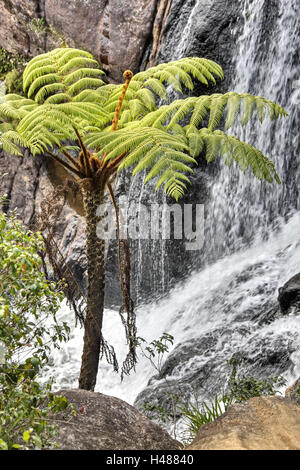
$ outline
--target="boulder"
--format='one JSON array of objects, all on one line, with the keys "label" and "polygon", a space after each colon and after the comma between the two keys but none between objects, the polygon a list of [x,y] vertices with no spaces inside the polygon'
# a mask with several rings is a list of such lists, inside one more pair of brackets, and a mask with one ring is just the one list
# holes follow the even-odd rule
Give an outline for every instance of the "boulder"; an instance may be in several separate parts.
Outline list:
[{"label": "boulder", "polygon": [[285,393],[285,396],[291,400],[294,401],[300,405],[300,377],[289,387],[288,387]]},{"label": "boulder", "polygon": [[300,312],[300,272],[290,279],[280,288],[279,287],[279,292],[278,299],[282,313],[287,313],[291,307],[295,307],[297,312]]},{"label": "boulder", "polygon": [[172,438],[167,432],[144,416],[133,407],[120,399],[99,393],[79,389],[75,390],[62,390],[56,393],[67,398],[68,402],[73,404],[78,415],[73,416],[69,410],[53,417],[59,423],[60,433],[56,439],[60,450],[175,450],[183,448],[182,444]]},{"label": "boulder", "polygon": [[226,412],[214,422],[202,426],[194,441],[185,450],[300,450],[300,406],[288,399],[276,396],[262,396],[253,398],[246,402],[230,406]]}]

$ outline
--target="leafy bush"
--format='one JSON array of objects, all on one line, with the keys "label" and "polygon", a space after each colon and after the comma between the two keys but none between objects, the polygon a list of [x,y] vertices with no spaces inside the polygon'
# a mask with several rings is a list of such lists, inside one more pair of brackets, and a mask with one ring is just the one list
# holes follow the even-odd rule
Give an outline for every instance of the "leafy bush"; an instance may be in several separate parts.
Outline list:
[{"label": "leafy bush", "polygon": [[23,95],[23,77],[22,79],[23,69],[21,68],[17,69],[15,69],[7,73],[5,80],[6,92],[9,93],[15,93]]},{"label": "leafy bush", "polygon": [[30,23],[29,26],[30,30],[34,31],[38,33],[45,32],[47,28],[46,21],[44,17],[40,17],[42,18],[33,18]]},{"label": "leafy bush", "polygon": [[4,79],[7,73],[15,69],[24,68],[24,66],[27,60],[28,59],[18,53],[12,53],[1,47],[0,48],[0,80]]},{"label": "leafy bush", "polygon": [[17,53],[10,52],[3,48],[0,48],[0,80],[5,80],[5,86],[8,93],[17,93],[23,96],[23,80],[22,76],[25,66],[27,59],[23,56]]},{"label": "leafy bush", "polygon": [[[44,249],[41,235],[27,230],[17,221],[16,214],[7,215],[0,212],[0,343],[1,347],[0,356],[0,449],[11,449],[44,448],[53,446],[53,437],[57,431],[56,427],[49,424],[47,419],[48,415],[66,408],[68,404],[64,397],[54,396],[51,392],[51,383],[43,386],[38,382],[38,374],[47,361],[51,347],[60,348],[60,342],[68,339],[69,328],[65,323],[59,324],[56,317],[63,296],[55,283],[49,283],[45,278],[40,268],[41,262],[40,252]],[[2,196],[0,205],[6,201]]]},{"label": "leafy bush", "polygon": [[237,371],[238,367],[243,362],[234,358],[233,358],[226,363],[233,368],[228,383],[228,391],[226,395],[228,402],[233,403],[231,402],[239,403],[254,397],[265,395],[274,395],[278,393],[278,389],[286,384],[286,380],[281,376],[277,376],[261,379],[254,377],[248,377],[244,375],[238,378]]}]

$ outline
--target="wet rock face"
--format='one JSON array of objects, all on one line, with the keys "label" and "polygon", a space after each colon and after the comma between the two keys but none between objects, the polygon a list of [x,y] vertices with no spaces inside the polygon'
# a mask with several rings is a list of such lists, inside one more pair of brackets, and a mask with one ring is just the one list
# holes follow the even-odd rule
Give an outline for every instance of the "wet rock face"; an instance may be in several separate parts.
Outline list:
[{"label": "wet rock face", "polygon": [[290,309],[294,307],[298,311],[300,312],[300,273],[294,276],[283,285],[279,290],[278,300],[283,313],[288,313]]},{"label": "wet rock face", "polygon": [[[194,0],[182,1],[184,0],[173,0],[168,18],[165,27],[160,52],[158,57],[159,61],[165,61],[186,56],[191,56],[204,57],[216,61],[223,67],[225,75],[225,80],[221,86],[222,90],[227,90],[232,64],[232,58],[235,52],[235,40],[233,34],[232,29],[241,13],[241,2],[236,1],[212,0],[208,2],[204,0],[195,2]],[[206,93],[206,87],[203,87],[202,92]]]},{"label": "wet rock face", "polygon": [[26,149],[23,158],[9,155],[5,152],[0,152],[0,172],[4,175],[0,182],[1,194],[6,194],[9,200],[8,205],[4,208],[7,210],[12,210],[17,209],[23,222],[27,225],[30,225],[33,221],[36,205],[36,201],[35,199],[40,176],[41,176],[41,160],[32,158],[32,157]]},{"label": "wet rock face", "polygon": [[[87,49],[101,62],[111,81],[118,81],[122,79],[122,72],[128,68],[137,73],[146,42],[151,38],[152,27],[156,11],[156,0],[146,0],[125,1],[117,0],[72,0],[68,2],[58,2],[54,0],[6,0],[0,4],[1,25],[0,32],[0,46],[10,51],[33,56],[60,45],[60,36],[64,37],[70,47],[78,47]],[[43,27],[38,29],[34,27],[36,21],[44,21]],[[51,32],[52,25],[56,30]]]},{"label": "wet rock face", "polygon": [[0,36],[0,46],[11,52],[16,52],[26,56],[32,56],[44,52],[44,39],[43,35],[38,35],[30,28],[31,21],[39,16],[39,4],[43,2],[31,0],[5,0],[0,2],[0,15],[1,19]]},{"label": "wet rock face", "polygon": [[64,412],[60,420],[60,434],[57,440],[60,450],[172,450],[181,449],[183,446],[177,441],[172,439],[170,435],[156,424],[152,422],[127,403],[117,398],[97,393],[84,390],[60,390],[59,394],[66,397],[69,403],[72,403],[77,413],[74,418],[69,411],[68,417]]}]

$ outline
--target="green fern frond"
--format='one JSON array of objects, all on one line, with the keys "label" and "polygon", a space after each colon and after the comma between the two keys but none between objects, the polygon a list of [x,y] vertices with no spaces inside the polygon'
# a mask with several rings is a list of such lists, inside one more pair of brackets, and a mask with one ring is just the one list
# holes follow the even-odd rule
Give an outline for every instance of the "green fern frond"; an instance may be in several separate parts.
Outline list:
[{"label": "green fern frond", "polygon": [[8,129],[4,132],[4,128],[2,128],[0,136],[0,144],[3,149],[7,152],[11,154],[13,154],[21,156],[22,152],[20,147],[28,147],[28,141],[24,138],[18,133],[12,129]]},{"label": "green fern frond", "polygon": [[132,78],[136,81],[146,82],[147,79],[153,78],[158,80],[162,83],[165,82],[173,87],[176,91],[181,91],[181,84],[191,90],[193,89],[193,84],[191,76],[196,80],[207,85],[209,82],[216,83],[215,76],[223,79],[223,72],[221,67],[214,62],[206,59],[194,57],[183,58],[176,61],[172,61],[168,63],[160,64],[156,67],[152,67],[143,72],[137,74]]},{"label": "green fern frond", "polygon": [[[33,105],[36,106],[36,104],[33,100],[22,97],[18,95],[6,95],[5,98],[5,102],[11,106],[16,109],[19,109],[24,107],[33,106]],[[13,99],[10,98],[13,97]]]},{"label": "green fern frond", "polygon": [[241,141],[234,136],[230,136],[219,130],[212,132],[208,129],[201,129],[199,133],[206,146],[206,158],[208,162],[212,161],[216,157],[221,154],[226,164],[230,167],[232,161],[236,161],[243,173],[248,168],[250,168],[256,177],[261,180],[266,180],[271,183],[275,179],[276,183],[280,183],[280,179],[275,169],[273,162],[271,161],[257,149],[249,144]]},{"label": "green fern frond", "polygon": [[[66,93],[60,92],[57,93],[52,95],[51,95],[47,98],[44,101],[45,104],[60,104],[69,102],[69,97]],[[60,89],[56,90],[59,91],[59,90]]]},{"label": "green fern frond", "polygon": [[75,48],[58,48],[32,59],[26,67],[23,76],[23,86],[28,99],[11,93],[0,106],[0,143],[7,152],[20,154],[20,147],[27,147],[34,155],[51,151],[73,151],[78,154],[83,143],[88,149],[107,162],[113,161],[109,168],[114,169],[119,165],[118,170],[131,167],[134,175],[142,171],[147,172],[144,182],[157,178],[156,189],[162,187],[165,192],[177,200],[182,196],[190,181],[189,176],[198,156],[205,150],[206,159],[209,163],[221,154],[226,166],[236,162],[242,171],[249,169],[260,179],[280,182],[273,163],[258,150],[216,128],[225,126],[226,131],[232,127],[240,115],[241,124],[245,125],[255,114],[261,123],[267,115],[272,119],[287,115],[283,108],[272,102],[261,97],[243,93],[230,92],[225,94],[214,94],[175,100],[171,104],[161,105],[161,100],[167,100],[170,87],[180,92],[184,89],[193,90],[194,83],[215,84],[217,79],[223,79],[222,67],[210,60],[193,57],[176,60],[150,68],[133,76],[126,90],[117,124],[112,125],[123,88],[123,84],[105,84],[102,79],[103,71],[90,53]]},{"label": "green fern frond", "polygon": [[200,155],[203,149],[204,145],[204,141],[199,132],[197,128],[192,128],[190,127],[188,132],[187,134],[189,146],[190,154],[194,157],[196,157]]},{"label": "green fern frond", "polygon": [[219,125],[223,116],[226,116],[225,127],[227,131],[236,122],[241,106],[241,102],[243,105],[243,111],[242,124],[246,124],[252,116],[255,110],[258,110],[260,122],[264,116],[262,110],[268,111],[271,118],[287,115],[286,111],[281,107],[274,103],[261,97],[251,95],[244,93],[239,94],[234,92],[230,92],[225,94],[214,94],[209,96],[191,97],[184,99],[175,100],[169,105],[162,106],[157,110],[147,113],[146,117],[141,120],[142,125],[148,127],[156,127],[167,126],[167,130],[172,130],[174,125],[182,122],[189,117],[191,128],[197,128],[202,124],[207,115],[209,116],[208,127],[212,132]]},{"label": "green fern frond", "polygon": [[85,68],[89,65],[94,67],[98,67],[99,66],[98,62],[94,59],[86,57],[74,57],[61,68],[61,74],[65,76],[66,76],[73,71],[81,67]]},{"label": "green fern frond", "polygon": [[225,126],[227,131],[236,122],[242,103],[242,108],[243,112],[241,121],[241,125],[245,125],[253,115],[255,110],[261,123],[262,123],[265,117],[266,113],[268,113],[271,120],[275,117],[287,116],[287,112],[282,107],[271,101],[259,96],[256,96],[246,93],[237,94],[239,93],[230,92],[223,95],[226,100],[227,98],[227,116]]},{"label": "green fern frond", "polygon": [[[39,104],[43,104],[45,100],[46,101],[47,97],[53,96],[53,94],[60,94],[65,92],[65,87],[60,83],[52,83],[41,87],[36,94],[35,99],[35,101]],[[69,96],[68,99],[70,101]]]},{"label": "green fern frond", "polygon": [[60,80],[59,74],[55,73],[47,73],[35,78],[35,79],[31,84],[27,92],[28,99],[29,98],[30,98],[35,94],[36,90],[38,90],[42,87],[52,84],[59,84],[60,88],[60,89],[64,89],[64,87],[62,83],[59,83]]},{"label": "green fern frond", "polygon": [[225,107],[227,103],[226,97],[223,96],[225,95],[219,94],[214,94],[216,95],[211,95],[210,106],[210,113],[209,117],[208,128],[212,130],[216,128],[219,124],[223,115]]},{"label": "green fern frond", "polygon": [[148,112],[156,109],[155,97],[153,93],[147,88],[142,88],[138,90],[136,94],[137,97],[146,108]]},{"label": "green fern frond", "polygon": [[105,83],[101,80],[96,78],[92,78],[86,77],[80,79],[70,86],[68,92],[72,97],[80,92],[84,90],[89,89],[97,88],[103,85]]},{"label": "green fern frond", "polygon": [[[227,102],[227,116],[225,126],[226,130],[228,130],[235,123],[240,110],[241,101],[241,97],[239,94],[232,92],[226,94]],[[215,126],[211,128],[213,129],[217,126]]]},{"label": "green fern frond", "polygon": [[25,69],[23,73],[23,91],[25,92],[34,80],[34,79],[39,77],[45,74],[56,73],[56,68],[52,61],[50,61],[46,54],[44,58],[39,60],[35,60],[36,58],[32,59],[28,64]]},{"label": "green fern frond", "polygon": [[18,110],[10,106],[9,104],[3,103],[4,104],[0,104],[0,119],[4,121],[11,121],[18,120],[19,118],[19,114]]},{"label": "green fern frond", "polygon": [[100,78],[98,77],[104,75],[104,73],[102,70],[98,69],[83,67],[79,69],[78,69],[66,76],[65,80],[65,84],[67,85],[71,85],[81,79],[86,78]]},{"label": "green fern frond", "polygon": [[[53,95],[59,93],[64,93],[64,102],[67,95],[69,101],[81,92],[85,90],[89,90],[101,87],[104,83],[99,77],[105,73],[99,67],[98,62],[94,59],[90,53],[78,49],[66,48],[59,48],[51,51],[31,60],[26,67],[23,76],[23,88],[29,98],[34,97],[35,101],[41,104],[47,99]],[[53,98],[50,102],[57,103],[59,99]]]},{"label": "green fern frond", "polygon": [[[184,100],[182,100],[182,104],[178,107],[178,105],[176,111],[173,115],[168,126],[166,127],[171,130],[173,126],[184,119],[187,114],[190,113],[193,108],[194,108],[196,99],[194,98],[188,98]],[[165,115],[169,117],[168,113]],[[161,120],[159,122],[163,123]]]},{"label": "green fern frond", "polygon": [[143,86],[146,88],[148,88],[157,95],[158,95],[159,98],[166,100],[168,96],[167,93],[165,86],[161,83],[161,81],[155,78],[149,78],[144,81]]},{"label": "green fern frond", "polygon": [[1,134],[0,137],[0,148],[2,148],[2,149],[10,154],[19,155],[17,156],[22,156],[22,153],[19,147],[12,142],[11,139],[6,136],[6,134]]},{"label": "green fern frond", "polygon": [[10,130],[14,130],[14,125],[11,123],[5,122],[1,122],[0,125],[0,135]]},{"label": "green fern frond", "polygon": [[211,99],[210,96],[200,96],[195,103],[195,105],[192,116],[191,115],[190,124],[191,128],[198,127],[202,122],[206,116],[208,112],[211,103]]}]

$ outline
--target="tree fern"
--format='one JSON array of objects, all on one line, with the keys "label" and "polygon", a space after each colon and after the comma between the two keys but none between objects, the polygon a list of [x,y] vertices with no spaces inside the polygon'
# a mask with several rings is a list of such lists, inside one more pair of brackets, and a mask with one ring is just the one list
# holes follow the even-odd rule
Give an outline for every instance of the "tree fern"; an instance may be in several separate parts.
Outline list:
[{"label": "tree fern", "polygon": [[[267,114],[272,119],[287,115],[283,108],[268,100],[245,93],[212,94],[170,101],[170,90],[191,95],[196,82],[209,86],[224,77],[222,68],[213,61],[196,57],[184,58],[150,68],[133,76],[132,71],[124,71],[124,84],[107,84],[102,79],[103,72],[97,61],[88,52],[71,48],[59,48],[36,57],[29,62],[23,73],[23,87],[26,98],[13,94],[7,95],[0,105],[0,143],[7,152],[22,155],[22,149],[27,146],[34,155],[43,154],[65,167],[65,171],[76,177],[82,195],[86,220],[86,236],[88,275],[87,308],[81,371],[79,381],[79,387],[91,390],[95,387],[100,352],[107,354],[115,365],[115,357],[107,346],[102,335],[102,319],[104,306],[105,242],[97,236],[97,207],[103,203],[104,192],[108,191],[115,209],[117,222],[119,215],[111,184],[116,172],[131,167],[133,175],[146,171],[145,183],[155,178],[157,191],[162,187],[165,192],[176,200],[183,196],[190,182],[189,176],[200,158],[205,158],[208,163],[220,156],[229,167],[234,161],[243,172],[250,168],[257,178],[271,182],[280,180],[272,162],[257,149],[227,133],[241,115],[242,126],[256,115],[261,123]],[[128,271],[128,246],[119,240],[119,260],[123,302],[120,313],[128,313],[124,323],[130,351],[123,365],[122,373],[127,373],[136,363],[134,314],[130,297]]]},{"label": "tree fern", "polygon": [[[124,93],[122,84],[107,84],[102,80],[103,70],[89,52],[70,48],[59,48],[32,59],[25,69],[23,76],[23,88],[27,98],[12,94],[6,96],[5,103],[0,105],[0,119],[11,127],[1,127],[1,141],[7,152],[20,153],[18,146],[28,146],[33,154],[40,154],[57,149],[64,162],[70,140],[74,143],[73,147],[82,149],[83,144],[89,153],[100,162],[93,168],[99,172],[102,162],[114,170],[132,167],[134,175],[143,170],[149,170],[145,182],[155,177],[158,181],[157,188],[163,186],[168,194],[178,197],[182,194],[189,180],[190,167],[204,151],[208,163],[220,155],[228,165],[236,162],[243,172],[249,167],[257,177],[269,181],[280,181],[273,165],[259,150],[226,134],[239,118],[242,125],[246,125],[255,114],[261,123],[267,115],[272,119],[287,115],[283,108],[265,98],[244,93],[229,92],[175,100],[168,104],[169,88],[181,93],[184,88],[191,93],[195,83],[209,84],[223,78],[222,68],[213,61],[194,57],[181,59],[158,65],[136,74],[128,80]],[[87,167],[81,169],[83,177]],[[224,127],[224,131],[216,129]]]}]

